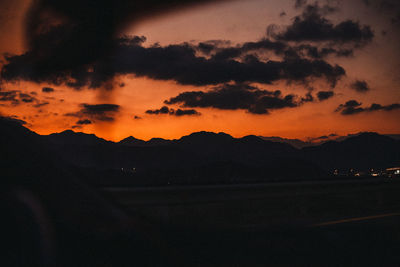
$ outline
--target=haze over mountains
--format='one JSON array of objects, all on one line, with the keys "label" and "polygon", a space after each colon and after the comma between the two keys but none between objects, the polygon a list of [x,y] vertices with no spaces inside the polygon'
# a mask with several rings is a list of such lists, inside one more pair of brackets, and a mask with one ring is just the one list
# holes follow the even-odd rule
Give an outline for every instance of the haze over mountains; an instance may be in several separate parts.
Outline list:
[{"label": "haze over mountains", "polygon": [[45,154],[47,160],[52,159],[55,163],[73,171],[75,175],[84,177],[95,183],[99,181],[110,183],[123,180],[135,184],[159,185],[168,183],[187,184],[254,182],[325,179],[331,175],[334,169],[345,170],[352,168],[359,170],[382,169],[400,165],[400,141],[388,136],[371,133],[363,133],[346,137],[336,137],[336,141],[328,141],[322,144],[306,145],[309,143],[296,140],[250,136],[236,138],[224,133],[199,132],[174,140],[168,140],[157,138],[145,141],[130,137],[118,142],[107,141],[92,134],[77,133],[70,130],[48,135],[37,135],[16,122],[1,119],[2,142],[6,151],[13,155],[13,161],[23,160],[27,165],[31,159],[24,151],[35,151],[32,161],[40,165],[40,158]]}]

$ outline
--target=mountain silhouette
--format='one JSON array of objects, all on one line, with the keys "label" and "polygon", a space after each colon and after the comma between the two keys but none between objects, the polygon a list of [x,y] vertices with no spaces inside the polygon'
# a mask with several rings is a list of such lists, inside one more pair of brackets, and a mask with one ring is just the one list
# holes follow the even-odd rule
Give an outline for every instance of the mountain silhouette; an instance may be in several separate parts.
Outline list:
[{"label": "mountain silhouette", "polygon": [[71,130],[67,130],[59,133],[55,133],[45,136],[43,136],[45,140],[54,144],[73,145],[97,145],[102,144],[113,143],[112,142],[104,140],[105,139],[100,138],[93,134],[88,134],[80,132],[75,132]]},{"label": "mountain silhouette", "polygon": [[146,146],[146,141],[135,138],[132,136],[130,136],[118,142],[118,144],[128,146]]},{"label": "mountain silhouette", "polygon": [[392,166],[399,165],[400,161],[400,141],[386,136],[375,133],[362,133],[356,136],[350,137],[340,142],[334,141],[330,141],[319,146],[307,147],[302,150],[306,159],[316,163],[325,169],[349,169],[351,168],[363,170],[367,170],[373,168],[386,168]]},{"label": "mountain silhouette", "polygon": [[313,143],[305,141],[303,141],[299,139],[290,139],[273,136],[271,137],[267,137],[259,136],[261,139],[274,142],[286,143],[291,145],[294,147],[299,149],[305,147],[314,145],[313,144]]},{"label": "mountain silhouette", "polygon": [[381,169],[398,165],[400,161],[400,142],[390,137],[373,133],[363,133],[349,137],[341,141],[329,141],[320,145],[310,146],[299,149],[285,142],[274,142],[252,135],[239,138],[235,138],[226,133],[198,132],[173,140],[154,138],[146,141],[131,137],[126,138],[117,143],[100,138],[95,135],[76,132],[69,130],[53,134],[41,136],[29,130],[16,121],[1,119],[3,152],[2,158],[2,169],[6,170],[11,176],[17,173],[21,176],[33,173],[53,173],[61,169],[66,170],[76,176],[94,183],[100,182],[111,183],[124,180],[131,184],[158,185],[172,182],[183,184],[254,182],[325,179],[336,169],[346,170],[353,168],[358,170]]},{"label": "mountain silhouette", "polygon": [[126,146],[137,146],[141,147],[148,146],[159,146],[171,144],[172,140],[168,140],[161,138],[153,138],[148,141],[143,141],[145,140],[138,139],[132,136],[130,136],[118,142],[118,144]]}]

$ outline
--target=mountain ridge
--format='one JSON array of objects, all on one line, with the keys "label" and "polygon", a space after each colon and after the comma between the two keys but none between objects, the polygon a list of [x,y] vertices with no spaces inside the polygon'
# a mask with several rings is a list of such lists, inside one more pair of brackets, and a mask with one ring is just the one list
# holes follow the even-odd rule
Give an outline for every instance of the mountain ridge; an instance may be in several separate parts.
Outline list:
[{"label": "mountain ridge", "polygon": [[305,141],[298,139],[283,138],[278,136],[272,136],[268,137],[256,135],[249,135],[236,138],[226,133],[222,132],[198,131],[181,137],[177,139],[167,139],[155,137],[148,140],[138,139],[133,136],[129,136],[116,142],[104,139],[93,134],[89,134],[81,132],[76,132],[72,130],[66,130],[61,132],[47,135],[39,135],[49,137],[54,142],[62,142],[62,139],[65,138],[64,143],[69,144],[73,143],[75,144],[83,142],[86,140],[89,144],[112,143],[129,146],[150,146],[167,145],[179,142],[183,140],[189,140],[193,138],[208,138],[212,139],[225,137],[226,140],[232,139],[239,140],[253,138],[258,138],[262,140],[278,143],[286,143],[298,149],[302,149],[302,148],[321,145],[331,141],[335,141],[340,142],[352,137],[361,135],[367,133],[374,133],[383,136],[389,137],[395,140],[400,140],[400,134],[380,134],[373,132],[361,132],[354,134],[349,134],[345,136],[335,136],[334,139],[329,139],[317,142]]},{"label": "mountain ridge", "polygon": [[[341,140],[329,141],[321,145],[305,147],[300,149],[286,143],[269,141],[253,135],[236,138],[224,133],[198,132],[173,140],[157,138],[145,141],[131,137],[115,142],[105,140],[93,134],[77,133],[70,130],[48,135],[38,135],[17,122],[0,121],[0,125],[3,133],[2,141],[13,155],[12,159],[5,154],[4,162],[5,166],[25,166],[24,162],[32,161],[31,168],[36,170],[36,166],[41,166],[40,158],[57,162],[53,165],[73,170],[77,176],[89,179],[96,184],[100,180],[106,183],[113,183],[122,177],[130,184],[162,185],[169,181],[180,184],[188,184],[285,181],[316,180],[332,176],[334,169],[348,170],[351,168],[360,170],[383,169],[400,164],[400,141],[387,136],[374,133],[364,133]],[[45,151],[48,156],[42,158],[41,151]],[[45,161],[40,169],[46,169],[47,164]],[[28,156],[22,151],[32,151]],[[12,174],[17,171],[7,167]],[[31,160],[29,155],[37,158]]]}]

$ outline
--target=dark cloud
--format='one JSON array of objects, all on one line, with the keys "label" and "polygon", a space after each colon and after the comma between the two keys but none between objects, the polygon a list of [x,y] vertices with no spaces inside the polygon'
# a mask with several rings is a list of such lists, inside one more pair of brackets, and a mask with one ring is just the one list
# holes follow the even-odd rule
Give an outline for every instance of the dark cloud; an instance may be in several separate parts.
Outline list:
[{"label": "dark cloud", "polygon": [[354,50],[349,48],[343,48],[323,47],[319,48],[319,47],[308,44],[303,44],[305,45],[293,46],[291,49],[299,56],[307,56],[311,58],[319,59],[324,58],[328,56],[333,55],[337,57],[349,57],[353,56]]},{"label": "dark cloud", "polygon": [[340,104],[336,110],[336,112],[340,112],[343,115],[350,115],[359,113],[364,111],[364,109],[360,107],[363,104],[354,100],[349,100],[344,104]]},{"label": "dark cloud", "polygon": [[11,104],[15,105],[19,104],[19,97],[18,97],[20,92],[16,90],[11,90],[13,91],[0,91],[0,102],[11,102]]},{"label": "dark cloud", "polygon": [[40,102],[34,105],[33,106],[33,107],[38,108],[40,108],[41,107],[49,104],[49,102]]},{"label": "dark cloud", "polygon": [[370,6],[371,3],[370,0],[362,0],[362,1],[366,6]]},{"label": "dark cloud", "polygon": [[34,96],[37,94],[30,93],[26,93],[22,92],[19,90],[10,90],[8,91],[0,91],[0,102],[7,102],[14,106],[16,106],[22,104],[32,104],[34,108],[35,107],[39,107],[48,104],[48,102],[42,102]]},{"label": "dark cloud", "polygon": [[369,25],[361,25],[357,22],[350,20],[343,21],[335,25],[329,20],[322,16],[336,11],[337,9],[328,5],[320,6],[317,1],[315,4],[306,6],[301,15],[294,18],[293,23],[282,32],[273,34],[275,39],[283,41],[291,41],[300,42],[304,41],[321,42],[327,42],[351,43],[356,46],[360,46],[364,45],[372,40],[374,35]]},{"label": "dark cloud", "polygon": [[171,110],[166,106],[161,107],[163,108],[152,110],[148,110],[144,113],[151,114],[156,114],[154,115],[163,114],[169,114],[173,113],[173,111],[169,111]]},{"label": "dark cloud", "polygon": [[323,101],[328,99],[334,96],[334,92],[332,91],[319,91],[317,94],[317,96],[319,101]]},{"label": "dark cloud", "polygon": [[42,92],[46,93],[50,93],[55,91],[54,88],[48,87],[43,87],[42,90]]},{"label": "dark cloud", "polygon": [[199,91],[192,91],[182,93],[165,101],[165,103],[169,105],[174,104],[180,104],[185,107],[200,107],[205,108],[209,107],[226,110],[233,110],[242,109],[254,114],[269,114],[270,110],[296,107],[307,101],[304,101],[307,97],[297,101],[295,95],[290,95],[282,96],[281,90],[273,91],[262,90],[256,87],[244,84],[224,84],[226,85],[218,86],[207,92]]},{"label": "dark cloud", "polygon": [[357,114],[363,112],[370,112],[382,110],[383,111],[390,111],[400,109],[400,104],[396,103],[388,105],[383,105],[374,103],[370,105],[372,106],[366,107],[361,107],[362,103],[355,100],[352,100],[348,101],[344,104],[339,105],[339,106],[336,110],[336,112],[340,112],[343,115],[352,115]]},{"label": "dark cloud", "polygon": [[[129,17],[141,14],[139,10],[151,12],[148,8],[153,5],[140,2],[103,0],[92,7],[85,1],[71,1],[40,0],[35,2],[28,18],[28,42],[30,50],[21,55],[5,55],[6,60],[1,72],[1,79],[9,81],[25,80],[40,83],[44,82],[55,85],[63,84],[76,89],[84,87],[96,88],[104,86],[117,75],[133,74],[140,77],[162,80],[172,80],[184,85],[214,85],[231,82],[255,82],[269,84],[276,81],[299,82],[304,83],[316,78],[325,79],[334,87],[339,79],[345,75],[345,70],[340,66],[331,64],[324,60],[327,56],[344,57],[351,57],[355,49],[371,41],[374,33],[369,27],[350,20],[344,21],[335,24],[322,16],[337,11],[337,7],[315,4],[307,5],[306,1],[296,1],[296,8],[303,8],[302,14],[294,18],[293,24],[284,31],[272,34],[267,38],[234,46],[228,41],[220,40],[212,40],[195,44],[183,44],[163,46],[155,45],[144,47],[145,37],[141,36],[115,38],[117,29],[121,29]],[[280,60],[265,60],[265,52],[270,52],[280,57]],[[151,0],[153,4],[168,7],[171,1]],[[184,3],[191,3],[196,1],[174,0],[174,7]],[[295,43],[291,41],[314,41],[310,43]],[[42,17],[48,16],[49,20],[42,22]],[[117,16],[113,15],[116,10],[121,11]],[[43,16],[44,9],[50,13]],[[72,7],[79,7],[74,12]]]},{"label": "dark cloud", "polygon": [[119,112],[120,108],[120,106],[115,104],[94,104],[94,105],[83,103],[84,104],[80,104],[81,108],[78,112],[70,113],[66,113],[65,116],[69,116],[81,118],[82,120],[86,120],[86,118],[90,118],[93,122],[97,121],[110,122],[114,121],[114,118],[115,114]]},{"label": "dark cloud", "polygon": [[37,101],[37,99],[29,94],[25,93],[19,93],[20,100],[23,102],[27,103],[31,103],[35,101]]},{"label": "dark cloud", "polygon": [[100,0],[96,1],[88,0],[37,0],[32,3],[25,19],[25,38],[29,47],[28,57],[21,58],[18,60],[28,60],[28,67],[32,67],[30,71],[47,76],[54,72],[79,72],[89,64],[108,57],[114,49],[114,38],[127,26],[150,15],[174,10],[191,5],[214,1],[212,0],[148,0],[144,1],[118,0]]},{"label": "dark cloud", "polygon": [[[350,48],[335,48],[331,46],[327,47],[321,47],[309,44],[291,45],[282,41],[276,41],[266,38],[265,38],[255,42],[247,42],[241,45],[238,45],[234,47],[219,46],[218,44],[212,45],[210,43],[207,47],[206,55],[212,54],[213,59],[218,60],[225,60],[238,58],[249,53],[262,53],[265,51],[270,51],[279,56],[281,56],[287,59],[292,58],[302,58],[321,59],[331,55],[338,57],[349,57],[353,56],[354,49]],[[200,44],[194,48],[204,53],[204,49],[200,48]]]},{"label": "dark cloud", "polygon": [[247,43],[240,49],[232,48],[210,58],[196,56],[196,49],[189,44],[171,45],[163,47],[159,46],[144,47],[136,42],[129,42],[124,39],[119,44],[114,55],[87,68],[79,71],[60,71],[50,65],[34,66],[29,64],[36,61],[29,52],[20,56],[7,57],[8,64],[2,68],[2,78],[8,80],[28,80],[36,82],[46,82],[54,84],[59,84],[63,83],[74,88],[80,88],[84,86],[95,88],[99,87],[117,75],[134,74],[139,77],[144,76],[159,80],[174,80],[181,84],[190,85],[209,85],[230,82],[256,82],[268,84],[280,80],[302,82],[314,78],[321,78],[327,80],[333,87],[346,71],[338,65],[332,65],[322,59],[292,58],[286,58],[281,61],[263,61],[254,56],[248,56],[242,60],[235,60],[230,58],[239,54],[243,50],[259,49],[261,47],[265,49],[279,50],[282,44],[278,42],[272,42],[268,40],[252,43]]},{"label": "dark cloud", "polygon": [[295,5],[293,6],[297,9],[301,8],[307,4],[307,0],[295,0]]},{"label": "dark cloud", "polygon": [[135,115],[133,118],[136,120],[141,119],[142,119],[142,117]]},{"label": "dark cloud", "polygon": [[193,109],[184,109],[186,110],[181,109],[177,109],[174,114],[176,116],[193,115],[200,115],[200,113]]},{"label": "dark cloud", "polygon": [[279,16],[282,17],[286,16],[287,15],[286,12],[285,13],[284,11],[280,13]]},{"label": "dark cloud", "polygon": [[165,114],[177,116],[192,115],[200,115],[202,114],[193,109],[179,109],[175,110],[166,106],[161,107],[163,108],[152,110],[147,110],[145,113],[153,115]]},{"label": "dark cloud", "polygon": [[356,82],[355,80],[355,82],[351,84],[351,88],[357,91],[358,92],[364,93],[370,90],[370,88],[367,83],[366,81],[357,80]]},{"label": "dark cloud", "polygon": [[81,125],[85,125],[92,124],[92,120],[91,122],[89,119],[81,119],[83,120],[78,120],[76,123],[76,124]]},{"label": "dark cloud", "polygon": [[203,53],[207,55],[211,53],[211,52],[215,50],[216,45],[211,43],[204,42],[200,42],[197,46],[198,49]]},{"label": "dark cloud", "polygon": [[314,98],[310,92],[306,94],[305,97],[301,98],[301,103],[312,102],[314,101]]}]

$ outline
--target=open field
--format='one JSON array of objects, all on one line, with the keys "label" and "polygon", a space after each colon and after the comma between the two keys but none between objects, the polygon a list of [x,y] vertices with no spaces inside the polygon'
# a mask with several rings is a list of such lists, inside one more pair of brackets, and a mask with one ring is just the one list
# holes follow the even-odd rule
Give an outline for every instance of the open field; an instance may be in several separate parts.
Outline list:
[{"label": "open field", "polygon": [[170,224],[194,226],[202,228],[238,228],[254,228],[285,224],[299,226],[311,225],[333,220],[344,218],[365,216],[396,211],[400,211],[400,182],[396,180],[368,179],[361,180],[348,180],[321,182],[280,183],[249,185],[201,186],[183,187],[131,188],[106,188],[102,191],[109,197],[129,211],[159,221]]},{"label": "open field", "polygon": [[399,266],[400,256],[400,182],[395,180],[387,181],[376,179],[333,182],[284,183],[257,185],[185,187],[151,188],[104,188],[104,193],[126,208],[132,214],[144,216],[159,225],[163,237],[169,248],[174,251],[173,261],[183,266]]}]

